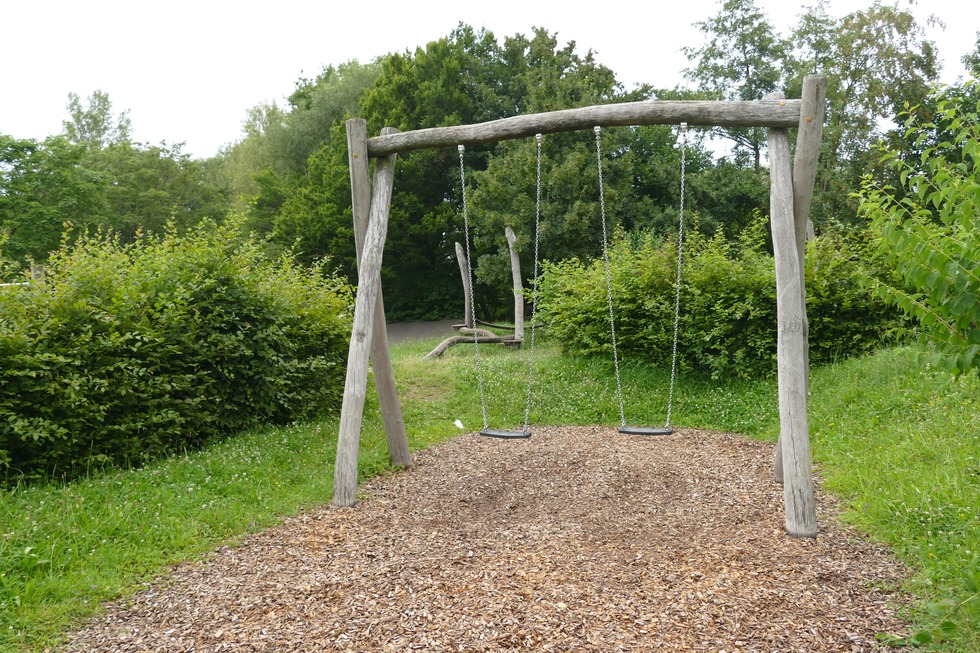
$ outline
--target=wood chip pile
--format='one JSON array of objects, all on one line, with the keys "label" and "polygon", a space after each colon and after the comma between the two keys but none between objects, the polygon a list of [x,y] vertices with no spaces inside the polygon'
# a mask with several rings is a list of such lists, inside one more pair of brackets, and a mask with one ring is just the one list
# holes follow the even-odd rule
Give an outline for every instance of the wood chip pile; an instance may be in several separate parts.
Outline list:
[{"label": "wood chip pile", "polygon": [[818,491],[820,535],[814,540],[788,538],[783,532],[782,489],[771,481],[773,445],[712,432],[682,429],[667,437],[625,436],[605,427],[537,428],[529,441],[499,441],[467,435],[416,455],[416,470],[373,479],[356,508],[324,508],[289,519],[281,526],[248,538],[241,546],[221,548],[202,562],[184,564],[126,604],[107,606],[107,613],[71,636],[68,651],[168,652],[427,651],[582,651],[841,652],[878,650],[876,632],[907,633],[893,589],[905,571],[880,548],[837,524],[831,498]]}]

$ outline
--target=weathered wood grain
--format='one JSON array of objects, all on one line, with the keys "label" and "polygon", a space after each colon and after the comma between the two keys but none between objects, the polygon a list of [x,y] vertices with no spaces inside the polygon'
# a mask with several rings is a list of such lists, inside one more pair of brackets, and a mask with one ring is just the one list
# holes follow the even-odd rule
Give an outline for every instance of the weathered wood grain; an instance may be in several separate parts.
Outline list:
[{"label": "weathered wood grain", "polygon": [[333,505],[352,506],[356,501],[358,448],[366,394],[369,354],[372,340],[378,295],[380,273],[393,185],[396,154],[378,161],[375,172],[368,224],[358,274],[358,285],[338,438],[334,477],[334,490]]},{"label": "weathered wood grain", "polygon": [[798,126],[801,113],[801,100],[778,100],[741,102],[727,101],[646,101],[594,106],[506,118],[477,124],[423,129],[368,139],[368,155],[375,157],[421,149],[488,143],[543,134],[590,129],[596,126],[602,127],[686,123],[692,126],[756,127],[790,128]]},{"label": "weathered wood grain", "polygon": [[422,358],[425,360],[433,360],[439,357],[450,348],[458,344],[488,344],[511,343],[519,342],[513,336],[462,336],[452,336],[446,339]]},{"label": "weathered wood grain", "polygon": [[474,323],[472,313],[472,301],[470,295],[471,291],[469,274],[469,270],[463,245],[456,241],[455,246],[456,256],[461,278],[464,294],[464,301],[465,305],[464,312],[464,324],[468,327],[473,327]]},{"label": "weathered wood grain", "polygon": [[[378,285],[370,358],[375,374],[375,386],[378,393],[389,453],[390,464],[396,467],[408,468],[413,466],[394,375],[387,337],[386,322],[380,274],[376,281]],[[349,120],[347,124],[348,152],[353,208],[356,254],[359,267],[369,218],[371,192],[370,185],[370,167],[366,149],[367,131],[366,120]]]},{"label": "weathered wood grain", "polygon": [[[813,228],[809,215],[817,171],[817,166],[821,145],[826,103],[826,76],[807,76],[804,80],[800,118],[793,164],[793,188],[794,222],[800,270],[805,270],[806,241],[813,237]],[[775,451],[774,468],[774,477],[777,483],[783,483],[782,449],[778,446]],[[809,355],[808,340],[808,319],[804,312],[803,319],[803,336],[806,342],[804,366],[806,382],[808,388]],[[804,309],[806,304],[805,275],[800,281]]]},{"label": "weathered wood grain", "polygon": [[770,129],[768,138],[771,184],[771,216],[777,287],[777,357],[780,428],[780,446],[782,453],[783,483],[786,533],[796,537],[815,537],[817,533],[816,514],[807,415],[807,386],[805,322],[805,307],[802,282],[803,272],[800,266],[793,212],[793,184],[788,131],[781,129]]},{"label": "weathered wood grain", "polygon": [[520,259],[516,248],[517,238],[511,226],[505,227],[505,236],[508,243],[511,263],[514,298],[514,324],[515,338],[523,342],[524,334],[524,305],[523,286],[521,274]]}]

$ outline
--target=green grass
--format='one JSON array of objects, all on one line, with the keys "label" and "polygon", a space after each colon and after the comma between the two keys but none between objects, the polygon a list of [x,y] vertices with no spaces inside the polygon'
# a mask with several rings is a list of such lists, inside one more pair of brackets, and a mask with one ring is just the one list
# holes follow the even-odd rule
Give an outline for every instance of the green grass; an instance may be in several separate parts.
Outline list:
[{"label": "green grass", "polygon": [[[0,494],[0,651],[41,651],[56,644],[66,629],[99,611],[102,600],[129,596],[177,561],[198,558],[217,546],[281,521],[284,516],[330,501],[337,420],[333,419],[246,434],[197,452],[135,470],[99,472],[72,484],[22,487]],[[967,602],[954,612],[951,650],[976,651],[978,642],[975,592],[965,587],[980,558],[980,408],[980,384],[974,379],[953,380],[942,373],[922,368],[909,351],[896,350],[815,370],[811,382],[810,420],[814,457],[828,488],[843,498],[848,520],[892,548],[915,572],[907,589],[923,599],[912,617],[935,632],[952,606]],[[469,431],[483,427],[472,345],[456,346],[435,362],[420,359],[437,341],[396,346],[393,355],[405,422],[413,448],[425,447],[459,434],[457,418]],[[544,340],[536,350],[531,424],[619,424],[612,362],[569,357]],[[773,440],[778,431],[775,379],[722,383],[700,378],[678,378],[671,421],[675,425],[730,430]],[[509,429],[524,422],[528,353],[484,345],[480,350],[490,426]],[[662,425],[665,420],[669,371],[625,360],[622,367],[627,421],[631,424]],[[376,403],[369,401],[365,412],[360,465],[361,478],[384,471],[387,458],[382,424]]]},{"label": "green grass", "polygon": [[922,598],[913,617],[936,643],[950,635],[950,647],[964,651],[980,651],[980,461],[980,383],[976,376],[956,379],[939,370],[930,369],[909,349],[895,349],[814,371],[811,384],[810,429],[815,461],[822,467],[826,488],[843,499],[847,508],[846,519],[879,541],[887,543],[915,572],[906,590]]}]

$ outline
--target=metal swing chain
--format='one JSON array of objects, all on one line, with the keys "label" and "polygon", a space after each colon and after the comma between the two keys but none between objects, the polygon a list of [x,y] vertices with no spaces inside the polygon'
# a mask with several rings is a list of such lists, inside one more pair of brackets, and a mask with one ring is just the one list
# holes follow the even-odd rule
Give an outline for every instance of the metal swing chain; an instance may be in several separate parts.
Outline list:
[{"label": "metal swing chain", "polygon": [[465,146],[459,143],[458,148],[460,168],[461,191],[463,208],[465,245],[467,264],[467,271],[470,287],[470,307],[474,322],[472,326],[473,330],[473,339],[483,423],[483,430],[489,429],[482,371],[481,360],[479,354],[479,336],[476,326],[476,310],[473,273],[471,260],[470,241],[470,233],[468,221],[468,208],[467,204],[464,159]]},{"label": "metal swing chain", "polygon": [[538,296],[538,273],[540,230],[541,200],[541,182],[542,134],[536,134],[537,150],[536,188],[535,232],[531,319],[531,337],[529,355],[529,368],[525,411],[523,431],[527,432],[529,427],[531,404],[531,396],[534,365],[535,334],[536,324],[536,311]]},{"label": "metal swing chain", "polygon": [[687,123],[683,121],[680,125],[681,139],[681,171],[680,194],[679,221],[677,249],[677,265],[675,301],[675,315],[671,372],[666,420],[665,426],[669,428],[670,424],[675,383],[678,345],[682,263],[682,254],[683,250],[685,195]]},{"label": "metal swing chain", "polygon": [[611,272],[608,248],[608,237],[604,191],[601,142],[601,126],[594,126],[595,135],[600,199],[603,253],[605,265],[606,287],[610,322],[610,326],[618,404],[622,427],[626,428],[625,411],[619,365],[613,306],[613,300],[611,282]]}]

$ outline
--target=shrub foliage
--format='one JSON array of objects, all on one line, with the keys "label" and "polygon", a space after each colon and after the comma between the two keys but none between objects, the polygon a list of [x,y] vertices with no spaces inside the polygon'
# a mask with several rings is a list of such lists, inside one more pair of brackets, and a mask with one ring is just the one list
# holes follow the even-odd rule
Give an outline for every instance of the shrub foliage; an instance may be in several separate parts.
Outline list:
[{"label": "shrub foliage", "polygon": [[74,476],[94,464],[136,464],[169,453],[199,446],[213,436],[232,433],[260,423],[282,423],[336,407],[342,394],[344,358],[350,323],[350,288],[320,269],[298,267],[287,258],[274,263],[263,257],[259,243],[242,238],[236,227],[205,223],[184,237],[173,233],[124,245],[111,236],[84,237],[54,254],[41,284],[0,288],[0,466],[16,474]]},{"label": "shrub foliage", "polygon": [[[937,122],[923,124],[911,117],[906,124],[906,135],[922,153],[917,160],[907,161],[896,151],[886,151],[885,160],[899,179],[898,186],[882,183],[869,176],[862,185],[860,212],[871,221],[877,237],[877,255],[884,264],[898,271],[901,280],[871,278],[872,286],[878,295],[898,307],[917,322],[922,340],[934,346],[935,358],[953,373],[980,372],[980,230],[977,226],[977,216],[980,212],[980,106],[956,95],[939,100]],[[966,88],[976,88],[976,81]]]},{"label": "shrub foliage", "polygon": [[[776,368],[776,297],[774,260],[764,249],[764,218],[760,218],[736,243],[719,234],[709,239],[694,231],[685,244],[682,274],[678,361],[681,370],[709,372],[712,377],[746,378],[772,374]],[[896,326],[897,314],[865,290],[857,276],[860,266],[849,246],[839,238],[824,235],[809,244],[806,268],[807,304],[810,327],[810,359],[814,364],[875,349]],[[612,285],[617,343],[625,359],[636,358],[669,364],[673,341],[677,244],[671,240],[646,239],[619,239],[610,248]],[[550,331],[567,351],[611,356],[611,341],[604,265],[602,259],[587,263],[575,259],[545,266],[539,289],[539,312]]]}]

